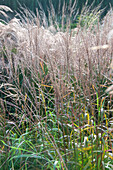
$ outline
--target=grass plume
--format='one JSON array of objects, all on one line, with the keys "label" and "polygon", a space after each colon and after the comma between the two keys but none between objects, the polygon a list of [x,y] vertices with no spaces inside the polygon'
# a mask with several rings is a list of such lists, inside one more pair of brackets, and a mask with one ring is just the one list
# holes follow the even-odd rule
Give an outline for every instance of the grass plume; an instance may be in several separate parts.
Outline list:
[{"label": "grass plume", "polygon": [[[7,24],[0,24],[0,130],[0,156],[0,168],[5,169],[9,168],[16,169],[65,169],[108,169],[113,168],[113,151],[112,147],[113,133],[112,124],[113,114],[112,105],[113,103],[112,94],[107,94],[112,86],[112,37],[108,38],[112,29],[112,23],[113,13],[111,9],[101,22],[99,22],[99,11],[96,9],[93,16],[91,12],[90,18],[85,18],[89,12],[86,7],[86,12],[82,13],[76,29],[71,29],[71,18],[73,14],[75,3],[70,8],[69,16],[65,23],[64,18],[66,16],[64,7],[62,11],[62,29],[57,21],[53,22],[50,16],[51,25],[48,24],[45,15],[38,11],[36,16],[26,9],[24,15],[20,19],[14,18]],[[55,19],[55,13],[52,12],[53,15]],[[84,22],[88,24],[80,24]]]}]

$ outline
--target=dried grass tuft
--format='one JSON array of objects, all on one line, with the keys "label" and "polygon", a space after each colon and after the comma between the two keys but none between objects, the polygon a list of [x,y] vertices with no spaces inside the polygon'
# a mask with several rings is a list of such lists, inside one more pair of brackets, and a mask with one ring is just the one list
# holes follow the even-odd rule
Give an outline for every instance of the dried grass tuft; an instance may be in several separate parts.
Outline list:
[{"label": "dried grass tuft", "polygon": [[[37,12],[37,17],[27,10],[20,19],[15,18],[5,25],[0,24],[0,81],[2,85],[0,86],[1,98],[1,107],[5,116],[5,111],[17,123],[18,129],[22,127],[23,133],[24,135],[20,137],[19,142],[24,138],[26,129],[33,130],[33,134],[36,128],[36,134],[34,134],[33,145],[31,145],[30,150],[33,149],[32,156],[34,155],[35,151],[34,147],[36,144],[36,156],[38,152],[47,154],[51,161],[54,156],[53,166],[55,166],[56,156],[60,160],[62,169],[68,169],[70,163],[73,169],[78,165],[78,169],[89,168],[98,168],[109,160],[109,155],[108,150],[112,150],[111,143],[112,135],[109,131],[109,121],[112,116],[110,110],[112,110],[112,103],[113,103],[111,95],[113,93],[112,76],[112,62],[113,44],[111,36],[113,14],[113,10],[108,13],[100,24],[99,17],[93,10],[97,23],[89,22],[83,26],[80,25],[89,14],[89,11],[84,12],[81,17],[76,29],[72,30],[70,29],[71,17],[74,10],[71,11],[66,23],[64,22],[65,18],[65,11],[63,6],[62,23],[62,28],[59,27],[59,23],[51,21],[52,16],[48,19],[53,23],[49,26],[44,14]],[[24,127],[25,124],[29,124],[29,128]],[[25,147],[19,154],[24,151],[26,152]],[[24,161],[22,157],[21,168]],[[37,149],[41,146],[42,147],[41,151]],[[13,130],[11,126],[11,135]],[[110,94],[109,97],[106,92]],[[69,156],[71,152],[72,157]],[[106,158],[104,163],[104,157]],[[109,85],[110,87],[106,90]]]},{"label": "dried grass tuft", "polygon": [[1,14],[7,18],[9,16],[5,13],[8,12],[14,12],[11,10],[12,9],[4,5],[0,5],[0,14]]}]

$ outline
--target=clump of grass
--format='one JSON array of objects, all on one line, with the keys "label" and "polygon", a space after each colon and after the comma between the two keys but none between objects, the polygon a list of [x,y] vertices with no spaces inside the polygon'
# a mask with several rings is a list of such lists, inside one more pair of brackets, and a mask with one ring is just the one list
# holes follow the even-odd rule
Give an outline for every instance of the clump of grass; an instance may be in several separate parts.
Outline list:
[{"label": "clump of grass", "polygon": [[48,25],[41,17],[42,13],[38,11],[36,16],[27,10],[23,15],[23,19],[21,16],[21,21],[15,18],[1,29],[0,25],[0,41],[1,45],[0,54],[0,113],[0,127],[2,131],[0,133],[1,154],[0,163],[0,168],[5,169],[9,168],[16,169],[64,169],[113,169],[112,134],[112,96],[104,92],[112,83],[112,68],[110,65],[112,61],[112,45],[107,36],[112,27],[111,22],[112,13],[110,11],[103,20],[103,25],[98,20],[98,10],[95,16],[97,23],[91,23],[82,27],[79,21],[76,30],[70,30],[71,18],[73,14],[75,3],[70,8],[69,18],[67,19],[66,28],[64,29],[64,17],[65,11],[63,6],[62,29],[58,27],[58,22],[52,22],[51,29]]}]

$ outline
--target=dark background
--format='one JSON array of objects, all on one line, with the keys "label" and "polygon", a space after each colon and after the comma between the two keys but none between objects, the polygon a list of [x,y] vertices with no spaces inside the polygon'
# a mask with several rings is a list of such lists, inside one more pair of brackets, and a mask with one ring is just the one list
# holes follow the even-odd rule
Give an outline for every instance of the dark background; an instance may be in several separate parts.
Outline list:
[{"label": "dark background", "polygon": [[[0,5],[6,5],[10,7],[13,11],[19,11],[19,2],[22,6],[26,7],[25,6],[31,10],[35,13],[36,13],[36,8],[39,8],[38,2],[41,3],[42,6],[47,16],[48,14],[47,10],[50,6],[48,5],[50,0],[0,0]],[[101,2],[101,9],[104,9],[104,11],[101,17],[103,17],[107,12],[110,8],[110,5],[113,6],[113,0],[94,0],[94,3],[92,7],[93,8],[97,7]],[[52,0],[51,1],[54,7],[55,11],[57,15],[60,15],[60,13],[58,13],[59,5],[59,1],[61,2],[61,9],[62,7],[62,3],[63,5],[64,1],[67,3],[69,3],[69,0]],[[79,14],[86,1],[87,0],[76,0],[76,5],[77,3],[76,10],[79,10]],[[88,5],[91,5],[93,1],[92,0],[88,0]],[[9,14],[11,18],[14,14]],[[0,14],[0,18],[2,17]],[[72,0],[73,3],[74,0]]]}]

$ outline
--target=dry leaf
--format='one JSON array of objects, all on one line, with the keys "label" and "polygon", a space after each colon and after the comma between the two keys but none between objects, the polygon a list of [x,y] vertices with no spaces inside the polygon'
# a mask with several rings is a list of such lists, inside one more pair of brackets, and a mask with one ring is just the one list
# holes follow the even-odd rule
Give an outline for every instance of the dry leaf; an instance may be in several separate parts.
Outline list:
[{"label": "dry leaf", "polygon": [[113,94],[113,85],[111,85],[111,86],[107,88],[105,92],[111,94],[109,93]]}]

